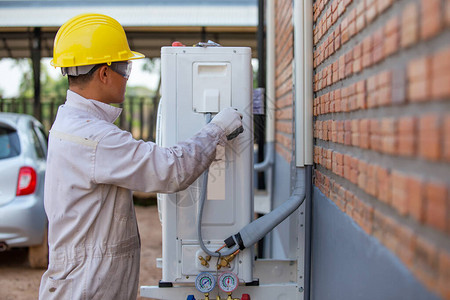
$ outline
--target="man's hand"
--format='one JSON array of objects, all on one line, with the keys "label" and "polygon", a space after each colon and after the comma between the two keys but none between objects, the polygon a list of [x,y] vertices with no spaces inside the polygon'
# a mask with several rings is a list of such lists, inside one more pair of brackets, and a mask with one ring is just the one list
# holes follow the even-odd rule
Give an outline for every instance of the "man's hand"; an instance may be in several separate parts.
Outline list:
[{"label": "man's hand", "polygon": [[242,114],[235,109],[230,107],[223,110],[218,113],[211,121],[211,123],[214,123],[224,130],[228,140],[230,140],[234,138],[243,132],[242,119]]}]

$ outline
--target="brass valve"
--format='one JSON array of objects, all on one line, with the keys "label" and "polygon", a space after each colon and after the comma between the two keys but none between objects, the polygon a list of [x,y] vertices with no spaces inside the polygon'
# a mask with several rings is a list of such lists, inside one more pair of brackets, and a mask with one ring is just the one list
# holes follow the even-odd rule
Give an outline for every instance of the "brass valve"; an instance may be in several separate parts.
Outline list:
[{"label": "brass valve", "polygon": [[203,256],[199,256],[198,258],[201,262],[201,265],[205,266],[207,268],[209,267],[209,263],[207,263],[211,260],[211,256],[209,255],[207,255],[204,259]]},{"label": "brass valve", "polygon": [[[228,297],[226,299],[224,298],[219,298],[221,297],[217,295],[216,298],[216,300],[241,300],[238,298],[232,298],[231,293],[228,293]],[[206,297],[205,300],[207,300]]]},{"label": "brass valve", "polygon": [[236,256],[237,252],[234,253],[228,256],[222,257],[221,256],[220,261],[217,266],[217,269],[221,269],[222,267],[226,267],[230,268],[230,264],[234,259]]}]

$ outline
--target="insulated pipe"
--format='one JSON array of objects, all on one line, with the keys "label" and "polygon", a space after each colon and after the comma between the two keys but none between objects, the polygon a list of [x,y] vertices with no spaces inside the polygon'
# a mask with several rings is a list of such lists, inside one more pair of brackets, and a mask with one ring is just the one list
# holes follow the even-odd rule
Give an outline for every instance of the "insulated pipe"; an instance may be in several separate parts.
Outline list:
[{"label": "insulated pipe", "polygon": [[203,174],[202,177],[202,188],[200,197],[198,214],[197,219],[197,232],[198,242],[202,250],[207,254],[213,257],[226,256],[233,254],[233,253],[239,249],[239,245],[234,245],[231,250],[229,250],[225,252],[221,252],[219,253],[218,251],[214,252],[206,248],[203,241],[201,226],[204,204],[206,199],[207,189],[208,175],[209,169],[206,169]]},{"label": "insulated pipe", "polygon": [[[198,242],[202,250],[207,254],[213,257],[227,256],[232,254],[240,248],[236,244],[232,249],[222,253],[217,251],[214,252],[206,248],[203,241],[202,232],[202,218],[203,214],[204,206],[207,196],[207,188],[209,168],[207,168],[204,172],[202,176],[202,186],[199,203],[197,219],[197,234]],[[207,125],[211,121],[212,117],[211,118],[211,113],[206,113],[205,117]]]},{"label": "insulated pipe", "polygon": [[[269,213],[247,225],[232,237],[235,243],[238,244],[240,249],[248,248],[257,242],[273,229],[291,214],[303,203],[306,194],[305,181],[305,168],[296,168],[296,177],[294,190],[288,200],[278,207]],[[231,243],[230,246],[234,246]]]}]

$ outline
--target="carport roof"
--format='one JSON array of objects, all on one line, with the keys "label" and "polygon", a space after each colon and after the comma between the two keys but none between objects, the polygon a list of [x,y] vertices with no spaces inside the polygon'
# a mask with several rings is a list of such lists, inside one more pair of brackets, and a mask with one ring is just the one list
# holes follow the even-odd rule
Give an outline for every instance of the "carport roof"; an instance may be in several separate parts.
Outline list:
[{"label": "carport roof", "polygon": [[130,1],[104,0],[84,1],[7,1],[0,0],[0,57],[10,57],[14,58],[31,57],[31,51],[33,40],[40,36],[42,57],[52,57],[53,40],[57,30],[65,21],[78,14],[88,12],[102,13],[114,17],[124,26],[131,48],[149,57],[160,56],[160,46],[170,45],[173,41],[177,40],[187,45],[210,39],[225,46],[249,46],[256,49],[256,30],[258,18],[257,0],[164,0],[144,1],[140,0]]}]

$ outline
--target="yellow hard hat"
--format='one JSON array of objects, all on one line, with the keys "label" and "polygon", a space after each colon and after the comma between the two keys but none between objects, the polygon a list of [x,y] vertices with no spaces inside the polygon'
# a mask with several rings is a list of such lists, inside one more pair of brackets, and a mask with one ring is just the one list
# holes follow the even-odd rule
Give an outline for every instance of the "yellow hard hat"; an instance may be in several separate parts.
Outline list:
[{"label": "yellow hard hat", "polygon": [[50,63],[54,67],[69,67],[98,64],[105,63],[109,64],[116,61],[123,61],[144,58],[143,54],[136,52],[130,50],[126,36],[122,26],[114,19],[106,15],[89,13],[91,14],[81,14],[71,19],[61,26],[56,35],[54,42],[54,49],[53,58]]}]

